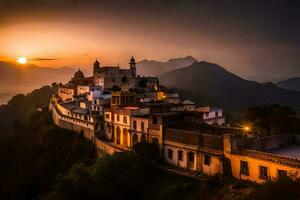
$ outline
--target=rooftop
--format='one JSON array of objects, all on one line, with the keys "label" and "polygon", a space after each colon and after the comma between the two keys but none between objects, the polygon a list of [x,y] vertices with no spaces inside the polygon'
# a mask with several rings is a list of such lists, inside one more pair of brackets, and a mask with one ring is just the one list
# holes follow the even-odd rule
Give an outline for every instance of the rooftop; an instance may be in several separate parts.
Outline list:
[{"label": "rooftop", "polygon": [[228,133],[235,133],[239,132],[239,130],[231,128],[221,127],[209,125],[205,123],[200,124],[196,123],[182,123],[174,125],[173,125],[168,128],[175,129],[177,129],[187,131],[191,131],[196,133],[207,134],[216,134],[218,135]]},{"label": "rooftop", "polygon": [[295,144],[291,144],[289,145],[288,145],[272,149],[268,150],[269,153],[272,153],[277,154],[282,156],[291,157],[295,158],[300,159],[300,145]]}]

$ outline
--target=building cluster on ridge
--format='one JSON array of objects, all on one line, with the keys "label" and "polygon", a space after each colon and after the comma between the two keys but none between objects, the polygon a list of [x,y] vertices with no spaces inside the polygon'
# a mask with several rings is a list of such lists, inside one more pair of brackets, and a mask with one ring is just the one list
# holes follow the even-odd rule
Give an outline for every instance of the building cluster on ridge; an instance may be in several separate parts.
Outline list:
[{"label": "building cluster on ridge", "polygon": [[210,106],[198,107],[189,100],[182,100],[174,89],[170,89],[160,85],[158,77],[141,77],[136,74],[136,62],[132,56],[129,63],[129,69],[123,69],[118,66],[101,66],[98,60],[94,63],[92,77],[85,77],[82,71],[78,70],[67,84],[59,85],[58,93],[52,97],[49,106],[55,123],[59,126],[82,134],[89,139],[99,148],[109,153],[130,150],[136,143],[144,141],[157,144],[162,159],[167,163],[176,167],[203,175],[230,174],[236,178],[249,180],[257,182],[263,182],[269,178],[276,178],[300,172],[300,154],[288,155],[283,147],[294,148],[291,144],[300,142],[300,137],[286,134],[274,137],[263,137],[253,134],[243,134],[241,129],[226,127],[222,109]]}]

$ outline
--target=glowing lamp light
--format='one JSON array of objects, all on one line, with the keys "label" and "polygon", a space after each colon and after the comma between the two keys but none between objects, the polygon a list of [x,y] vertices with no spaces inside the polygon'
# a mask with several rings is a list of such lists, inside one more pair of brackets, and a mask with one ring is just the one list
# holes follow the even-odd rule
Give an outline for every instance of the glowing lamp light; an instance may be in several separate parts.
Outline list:
[{"label": "glowing lamp light", "polygon": [[246,133],[249,133],[247,132],[251,131],[251,127],[249,126],[244,126],[243,128]]},{"label": "glowing lamp light", "polygon": [[27,58],[25,57],[19,57],[17,60],[18,63],[21,64],[26,64],[27,62]]}]

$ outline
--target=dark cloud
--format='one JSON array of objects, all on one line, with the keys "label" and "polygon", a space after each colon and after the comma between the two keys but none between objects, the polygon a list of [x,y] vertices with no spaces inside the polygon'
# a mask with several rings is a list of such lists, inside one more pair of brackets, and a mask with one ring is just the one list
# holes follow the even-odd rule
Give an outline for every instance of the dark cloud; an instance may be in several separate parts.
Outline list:
[{"label": "dark cloud", "polygon": [[29,60],[34,61],[53,61],[58,60],[60,59],[54,58],[33,58]]}]

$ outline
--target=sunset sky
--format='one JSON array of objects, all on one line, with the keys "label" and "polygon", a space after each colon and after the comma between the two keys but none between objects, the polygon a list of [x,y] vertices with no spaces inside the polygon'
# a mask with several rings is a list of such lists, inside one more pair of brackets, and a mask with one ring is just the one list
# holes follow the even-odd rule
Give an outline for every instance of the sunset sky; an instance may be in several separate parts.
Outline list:
[{"label": "sunset sky", "polygon": [[230,71],[242,76],[259,80],[292,77],[300,74],[300,5],[295,1],[259,1],[253,0],[249,1],[215,0],[110,0],[2,0],[0,4],[0,60],[6,62],[15,61],[17,57],[26,56],[29,62],[40,66],[55,67],[68,66],[89,68],[96,57],[105,65],[119,64],[127,67],[128,59],[133,55],[139,60],[145,59],[166,60],[170,58],[191,55],[198,59],[217,63],[224,66]]}]

